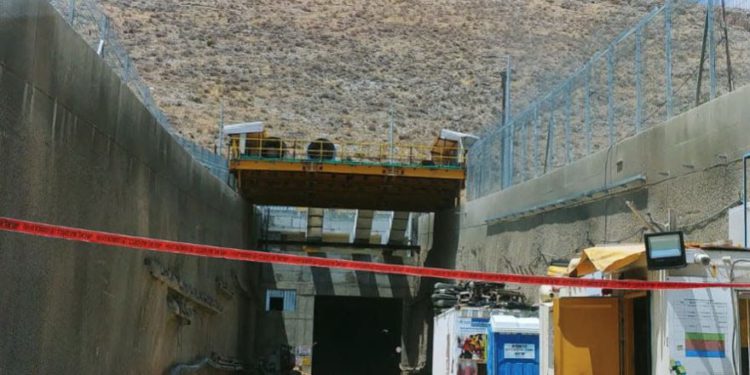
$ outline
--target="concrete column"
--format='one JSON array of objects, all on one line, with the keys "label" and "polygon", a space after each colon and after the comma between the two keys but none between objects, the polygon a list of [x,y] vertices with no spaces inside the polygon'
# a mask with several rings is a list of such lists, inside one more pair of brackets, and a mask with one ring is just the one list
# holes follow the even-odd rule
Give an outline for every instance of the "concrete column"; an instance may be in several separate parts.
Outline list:
[{"label": "concrete column", "polygon": [[374,213],[376,211],[370,210],[358,210],[357,215],[355,231],[354,243],[370,243]]},{"label": "concrete column", "polygon": [[389,244],[394,245],[401,245],[405,244],[406,238],[406,231],[408,226],[410,214],[409,212],[394,212],[389,238]]},{"label": "concrete column", "polygon": [[324,213],[324,209],[320,208],[308,208],[307,227],[307,235],[306,237],[308,242],[318,242],[322,241],[322,233]]}]

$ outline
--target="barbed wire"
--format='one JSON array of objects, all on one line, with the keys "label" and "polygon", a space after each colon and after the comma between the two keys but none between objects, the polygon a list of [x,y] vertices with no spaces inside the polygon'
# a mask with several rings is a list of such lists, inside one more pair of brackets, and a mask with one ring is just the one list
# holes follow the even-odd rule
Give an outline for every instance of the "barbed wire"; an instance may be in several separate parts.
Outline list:
[{"label": "barbed wire", "polygon": [[124,46],[110,18],[95,0],[49,0],[53,7],[61,13],[66,20],[121,78],[124,84],[128,86],[160,125],[197,161],[219,179],[233,186],[235,184],[234,177],[229,173],[227,159],[180,135],[176,128],[172,125],[168,117],[160,108],[152,94],[149,86],[142,78],[138,72],[137,67]]},{"label": "barbed wire", "polygon": [[488,127],[470,151],[467,175],[467,196],[473,199],[541,175],[592,153],[606,148],[623,138],[633,135],[716,97],[727,93],[750,80],[750,0],[667,0],[612,40],[570,75],[560,80],[534,99],[526,99],[524,94],[514,94],[514,101],[530,103],[520,111],[513,111],[511,122]]}]

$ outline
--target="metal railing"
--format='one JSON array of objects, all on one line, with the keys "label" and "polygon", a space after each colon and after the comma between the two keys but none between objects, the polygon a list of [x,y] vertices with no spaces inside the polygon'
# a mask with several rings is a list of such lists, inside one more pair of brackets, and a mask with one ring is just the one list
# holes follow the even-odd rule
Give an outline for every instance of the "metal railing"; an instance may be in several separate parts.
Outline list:
[{"label": "metal railing", "polygon": [[595,152],[606,149],[620,140],[643,131],[750,81],[750,0],[666,0],[664,4],[651,10],[632,27],[623,32],[571,74],[517,113],[511,112],[508,120],[487,130],[469,152],[467,166],[467,194],[469,199],[474,199],[541,175]]},{"label": "metal railing", "polygon": [[227,159],[181,136],[172,125],[165,113],[160,109],[151,93],[151,89],[140,76],[136,67],[114,28],[111,19],[105,14],[96,0],[48,0],[63,15],[66,20],[120,77],[125,85],[129,87],[154,117],[159,125],[166,129],[171,136],[197,161],[209,170],[216,177],[230,185],[234,185],[234,177],[229,174]]},{"label": "metal railing", "polygon": [[234,160],[270,159],[275,160],[328,162],[335,163],[391,165],[436,168],[463,168],[465,164],[465,151],[459,146],[455,146],[449,141],[438,140],[436,144],[431,146],[425,145],[377,143],[333,143],[327,140],[321,140],[307,141],[292,139],[269,138],[245,140],[245,147],[241,149],[239,137],[234,136],[230,138],[228,159]]}]

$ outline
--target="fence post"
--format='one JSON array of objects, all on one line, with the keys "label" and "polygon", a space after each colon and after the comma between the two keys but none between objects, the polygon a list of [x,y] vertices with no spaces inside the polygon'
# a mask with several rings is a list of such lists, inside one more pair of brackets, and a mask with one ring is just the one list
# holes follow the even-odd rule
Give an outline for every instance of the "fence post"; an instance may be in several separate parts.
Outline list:
[{"label": "fence post", "polygon": [[672,0],[665,0],[664,11],[664,31],[665,37],[664,41],[665,59],[665,95],[666,117],[667,121],[673,117],[673,98],[672,75]]},{"label": "fence post", "polygon": [[124,56],[123,78],[125,84],[127,85],[131,79],[131,68],[132,66],[131,61],[128,55],[126,53]]},{"label": "fence post", "polygon": [[550,118],[548,128],[547,144],[546,151],[546,155],[544,173],[546,173],[549,169],[554,167],[555,157],[555,115],[553,109],[550,114]]},{"label": "fence post", "polygon": [[520,148],[521,146],[520,165],[520,171],[521,181],[526,181],[527,159],[527,135],[528,137],[527,130],[527,121],[524,121],[521,130],[521,143]]},{"label": "fence post", "polygon": [[541,157],[539,145],[540,139],[540,134],[541,120],[539,112],[539,105],[537,104],[534,109],[534,113],[533,114],[534,118],[533,137],[533,153],[535,172],[535,176],[540,176]]},{"label": "fence post", "polygon": [[69,8],[69,22],[71,26],[73,26],[75,21],[76,15],[76,0],[69,0],[68,6]]},{"label": "fence post", "polygon": [[571,145],[571,119],[572,113],[571,109],[572,105],[572,84],[573,83],[569,82],[566,87],[565,94],[565,117],[564,132],[564,136],[566,159],[566,163],[572,162],[573,158],[573,153]]},{"label": "fence post", "polygon": [[586,144],[586,155],[591,154],[592,150],[592,135],[591,112],[591,105],[590,101],[591,89],[590,83],[591,77],[592,63],[586,70],[584,88],[584,117]]},{"label": "fence post", "polygon": [[99,29],[100,27],[100,40],[99,45],[97,49],[97,53],[100,57],[104,55],[104,44],[108,37],[109,19],[105,16],[103,16],[100,22]]},{"label": "fence post", "polygon": [[636,101],[635,124],[635,132],[636,134],[640,133],[643,121],[642,115],[643,109],[643,92],[642,79],[643,71],[642,52],[643,26],[641,23],[636,30],[635,39],[635,59]]},{"label": "fence post", "polygon": [[716,61],[716,42],[714,36],[714,0],[707,0],[707,13],[708,11],[707,20],[708,39],[709,53],[709,63],[710,85],[710,99],[715,99],[717,92]]},{"label": "fence post", "polygon": [[613,43],[607,51],[607,94],[608,98],[607,109],[607,120],[609,136],[609,145],[613,145],[615,142],[614,115],[615,115],[614,102],[614,52],[615,46]]},{"label": "fence post", "polygon": [[514,163],[513,162],[513,158],[514,154],[513,149],[514,125],[511,119],[511,103],[510,94],[511,68],[510,57],[508,57],[505,75],[504,86],[503,131],[501,132],[504,158],[503,156],[501,179],[501,185],[503,189],[512,185]]}]

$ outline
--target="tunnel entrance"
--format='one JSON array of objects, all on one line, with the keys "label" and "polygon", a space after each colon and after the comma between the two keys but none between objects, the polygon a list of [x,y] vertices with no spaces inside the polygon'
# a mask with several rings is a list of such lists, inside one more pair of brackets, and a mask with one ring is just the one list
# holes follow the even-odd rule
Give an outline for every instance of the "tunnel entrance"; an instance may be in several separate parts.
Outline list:
[{"label": "tunnel entrance", "polygon": [[402,303],[401,299],[350,297],[316,296],[314,310],[313,343],[313,355],[312,372],[316,375],[399,375],[400,355],[396,350],[401,344]]}]

